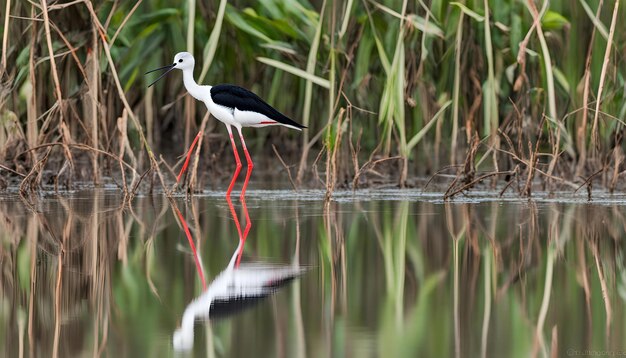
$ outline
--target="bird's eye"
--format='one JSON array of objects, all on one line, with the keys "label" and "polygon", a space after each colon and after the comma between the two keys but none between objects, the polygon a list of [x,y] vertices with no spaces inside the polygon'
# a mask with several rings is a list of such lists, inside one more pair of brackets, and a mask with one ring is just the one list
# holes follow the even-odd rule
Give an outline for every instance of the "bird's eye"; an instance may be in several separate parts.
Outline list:
[{"label": "bird's eye", "polygon": [[183,61],[183,59],[179,59],[179,61],[177,62],[182,63]]}]

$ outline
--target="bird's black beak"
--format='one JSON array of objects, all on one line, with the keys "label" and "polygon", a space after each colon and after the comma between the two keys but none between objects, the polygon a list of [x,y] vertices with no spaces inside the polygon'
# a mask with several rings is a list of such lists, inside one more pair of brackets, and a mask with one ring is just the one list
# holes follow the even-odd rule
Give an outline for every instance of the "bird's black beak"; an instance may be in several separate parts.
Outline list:
[{"label": "bird's black beak", "polygon": [[168,70],[165,72],[149,85],[148,87],[150,87],[153,85],[170,72],[175,68],[176,64],[176,63],[173,64],[165,66],[155,69],[149,71],[144,74],[148,74],[157,71],[164,70]]}]

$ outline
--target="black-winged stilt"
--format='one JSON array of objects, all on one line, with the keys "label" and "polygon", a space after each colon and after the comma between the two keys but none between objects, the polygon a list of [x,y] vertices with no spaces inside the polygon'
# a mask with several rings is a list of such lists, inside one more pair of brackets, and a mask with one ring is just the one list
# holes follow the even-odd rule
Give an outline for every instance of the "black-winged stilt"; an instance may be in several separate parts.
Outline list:
[{"label": "black-winged stilt", "polygon": [[[222,84],[213,86],[207,85],[198,85],[192,76],[195,63],[194,57],[189,52],[181,52],[175,55],[174,63],[163,67],[146,72],[146,74],[161,70],[168,70],[148,86],[150,87],[174,69],[182,70],[184,86],[193,97],[205,103],[209,112],[217,119],[226,125],[237,166],[225,196],[229,197],[242,166],[237,150],[231,127],[235,127],[238,131],[248,166],[248,170],[242,188],[240,198],[244,196],[253,167],[253,163],[247,149],[242,132],[242,127],[263,127],[275,125],[280,125],[298,130],[306,127],[294,121],[271,106],[254,93],[244,88],[229,84]],[[199,138],[199,133],[190,147],[184,164],[177,178],[178,183],[188,164],[194,146]]]}]

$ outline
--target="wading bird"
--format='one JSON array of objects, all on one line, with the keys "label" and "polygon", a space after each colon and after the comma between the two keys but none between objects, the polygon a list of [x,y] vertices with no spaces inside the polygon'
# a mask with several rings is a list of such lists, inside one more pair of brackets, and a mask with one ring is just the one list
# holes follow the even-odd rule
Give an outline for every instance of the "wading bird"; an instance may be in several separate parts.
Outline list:
[{"label": "wading bird", "polygon": [[[195,63],[194,57],[188,51],[175,54],[174,63],[169,65],[146,72],[146,74],[161,70],[167,70],[147,87],[150,87],[174,69],[182,70],[184,85],[188,92],[196,99],[204,102],[209,112],[226,126],[231,142],[236,163],[236,168],[226,193],[229,198],[242,166],[237,150],[232,131],[233,126],[237,129],[248,165],[248,169],[241,193],[241,199],[244,196],[253,167],[253,163],[247,149],[242,132],[242,127],[263,127],[275,125],[280,125],[297,130],[301,130],[306,127],[294,121],[271,106],[254,93],[244,88],[229,84],[222,84],[213,86],[207,85],[198,85],[192,76]],[[199,138],[198,134],[190,147],[184,164],[177,178],[178,183],[187,166],[194,146]]]}]

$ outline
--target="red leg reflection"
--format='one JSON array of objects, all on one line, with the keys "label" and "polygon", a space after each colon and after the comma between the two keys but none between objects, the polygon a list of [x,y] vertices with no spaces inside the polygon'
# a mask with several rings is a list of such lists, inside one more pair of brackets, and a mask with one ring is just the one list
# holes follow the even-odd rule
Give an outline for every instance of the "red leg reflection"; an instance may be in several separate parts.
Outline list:
[{"label": "red leg reflection", "polygon": [[177,207],[177,206],[173,205],[173,209],[174,208],[182,224],[189,243],[194,257],[196,268],[203,285],[203,290],[206,290],[206,283],[201,264],[198,254],[196,249],[189,229],[185,220],[183,216]]},{"label": "red leg reflection", "polygon": [[201,135],[201,132],[198,132],[189,149],[184,163],[182,168],[177,177],[177,183],[179,183],[182,176],[186,170],[188,166],[194,148]]},{"label": "red leg reflection", "polygon": [[[242,209],[244,213],[246,221],[246,226],[243,233],[243,242],[241,246],[241,249],[238,255],[235,267],[239,267],[243,251],[243,247],[247,238],[247,237],[252,225],[251,222],[247,208],[245,200],[245,198],[243,195],[243,190],[242,192],[241,201],[242,205]],[[249,176],[250,169],[248,172],[248,178]]]},{"label": "red leg reflection", "polygon": [[242,210],[245,216],[246,224],[244,231],[242,233],[240,222],[230,196],[227,196],[226,199],[232,216],[235,223],[239,238],[239,243],[235,268],[239,267],[245,243],[249,232],[251,228],[251,222],[244,197],[241,198],[242,206]]}]

